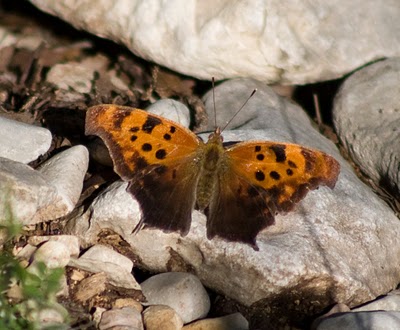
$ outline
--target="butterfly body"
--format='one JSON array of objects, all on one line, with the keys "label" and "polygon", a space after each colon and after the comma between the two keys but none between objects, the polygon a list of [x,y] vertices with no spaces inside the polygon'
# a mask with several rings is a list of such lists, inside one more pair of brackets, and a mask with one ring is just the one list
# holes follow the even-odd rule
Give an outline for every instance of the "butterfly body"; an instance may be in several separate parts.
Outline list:
[{"label": "butterfly body", "polygon": [[196,190],[196,200],[197,208],[203,211],[209,204],[218,182],[218,179],[221,174],[226,168],[226,162],[227,160],[224,154],[224,150],[222,137],[218,128],[215,133],[211,134],[206,144],[203,144],[199,151],[199,157],[201,160],[199,170],[199,177]]},{"label": "butterfly body", "polygon": [[229,241],[245,242],[257,250],[256,239],[258,232],[272,224],[276,213],[289,211],[311,190],[323,184],[333,188],[337,179],[340,167],[336,160],[322,152],[293,144],[264,141],[241,142],[227,148],[224,147],[221,132],[218,127],[205,143],[189,130],[167,119],[136,109],[113,105],[100,105],[88,109],[86,121],[86,133],[100,136],[107,146],[114,162],[114,169],[124,180],[129,181],[128,191],[138,200],[142,211],[141,224],[168,232],[177,231],[186,236],[190,228],[192,211],[195,206],[206,213],[207,219],[207,236],[210,240],[217,235]]}]

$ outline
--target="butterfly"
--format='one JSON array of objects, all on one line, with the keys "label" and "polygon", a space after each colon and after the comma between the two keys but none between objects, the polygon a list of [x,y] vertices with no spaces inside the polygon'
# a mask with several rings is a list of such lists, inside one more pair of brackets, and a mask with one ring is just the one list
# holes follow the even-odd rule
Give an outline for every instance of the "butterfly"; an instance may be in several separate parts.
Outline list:
[{"label": "butterfly", "polygon": [[311,190],[322,184],[334,189],[340,169],[339,163],[332,157],[322,152],[294,144],[265,141],[253,141],[241,142],[225,147],[219,127],[209,136],[208,141],[204,142],[190,130],[168,119],[131,107],[105,104],[91,107],[87,110],[85,129],[86,135],[97,135],[103,140],[108,148],[114,164],[114,170],[124,180],[129,182],[127,191],[133,195],[140,204],[142,216],[137,228],[148,227],[157,228],[167,232],[178,231],[183,237],[188,234],[191,224],[192,210],[196,208],[204,212],[207,218],[207,238],[211,239],[218,236],[228,241],[247,243],[257,251],[256,237],[259,232],[274,223],[274,218],[277,213],[290,211]]}]

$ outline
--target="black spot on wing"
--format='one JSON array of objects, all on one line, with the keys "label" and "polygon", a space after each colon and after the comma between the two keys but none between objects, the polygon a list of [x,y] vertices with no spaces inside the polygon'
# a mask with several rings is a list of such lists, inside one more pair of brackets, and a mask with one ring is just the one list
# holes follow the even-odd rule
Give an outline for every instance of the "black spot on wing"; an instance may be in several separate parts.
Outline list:
[{"label": "black spot on wing", "polygon": [[269,147],[269,149],[273,151],[275,154],[276,158],[276,162],[281,163],[285,161],[286,159],[286,150],[285,152],[286,147],[285,145],[275,144]]},{"label": "black spot on wing", "polygon": [[255,173],[255,177],[257,181],[264,181],[265,179],[265,175],[263,171],[259,170],[258,169]]},{"label": "black spot on wing", "polygon": [[152,150],[152,145],[149,143],[144,143],[141,148],[143,152],[144,151],[147,152]]},{"label": "black spot on wing", "polygon": [[132,113],[130,112],[125,112],[115,111],[113,117],[114,121],[114,125],[115,129],[120,129],[125,118],[129,116]]},{"label": "black spot on wing", "polygon": [[139,156],[135,153],[133,156],[133,161],[135,165],[137,170],[140,170],[145,168],[150,165],[149,164],[146,160],[145,158]]},{"label": "black spot on wing", "polygon": [[151,134],[155,126],[159,125],[162,123],[160,119],[156,117],[150,116],[148,116],[145,122],[142,126],[142,131],[146,133]]},{"label": "black spot on wing", "polygon": [[314,169],[315,159],[315,158],[311,152],[307,150],[302,148],[301,153],[303,156],[305,160],[305,170],[306,172],[310,172]]},{"label": "black spot on wing", "polygon": [[275,171],[271,171],[269,174],[272,179],[276,180],[280,180],[280,175],[279,173]]},{"label": "black spot on wing", "polygon": [[166,151],[163,149],[159,149],[155,154],[156,158],[160,160],[164,159],[166,156]]}]

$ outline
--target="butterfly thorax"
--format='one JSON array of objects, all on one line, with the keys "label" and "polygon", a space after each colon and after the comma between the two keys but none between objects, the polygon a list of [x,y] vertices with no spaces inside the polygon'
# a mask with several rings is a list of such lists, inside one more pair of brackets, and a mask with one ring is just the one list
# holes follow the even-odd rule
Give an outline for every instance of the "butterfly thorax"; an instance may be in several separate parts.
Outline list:
[{"label": "butterfly thorax", "polygon": [[199,180],[197,185],[196,196],[197,205],[200,210],[204,210],[209,205],[211,197],[216,188],[219,173],[225,161],[225,155],[222,137],[218,127],[215,132],[210,135],[207,143],[203,145],[203,149],[201,152],[201,159]]}]

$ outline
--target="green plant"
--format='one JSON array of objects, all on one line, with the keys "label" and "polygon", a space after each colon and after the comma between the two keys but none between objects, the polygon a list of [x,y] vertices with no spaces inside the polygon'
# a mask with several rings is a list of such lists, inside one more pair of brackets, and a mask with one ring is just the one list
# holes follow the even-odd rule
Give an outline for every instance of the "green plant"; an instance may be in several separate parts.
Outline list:
[{"label": "green plant", "polygon": [[26,329],[30,330],[55,328],[50,326],[46,327],[40,324],[40,313],[46,309],[59,309],[60,307],[56,301],[56,294],[60,289],[60,281],[64,271],[62,268],[52,269],[47,268],[43,262],[35,262],[33,267],[26,268],[13,256],[12,251],[14,238],[21,232],[22,228],[13,217],[10,207],[8,206],[4,208],[4,214],[0,214],[0,229],[4,234],[3,246],[0,252],[0,329]]}]

